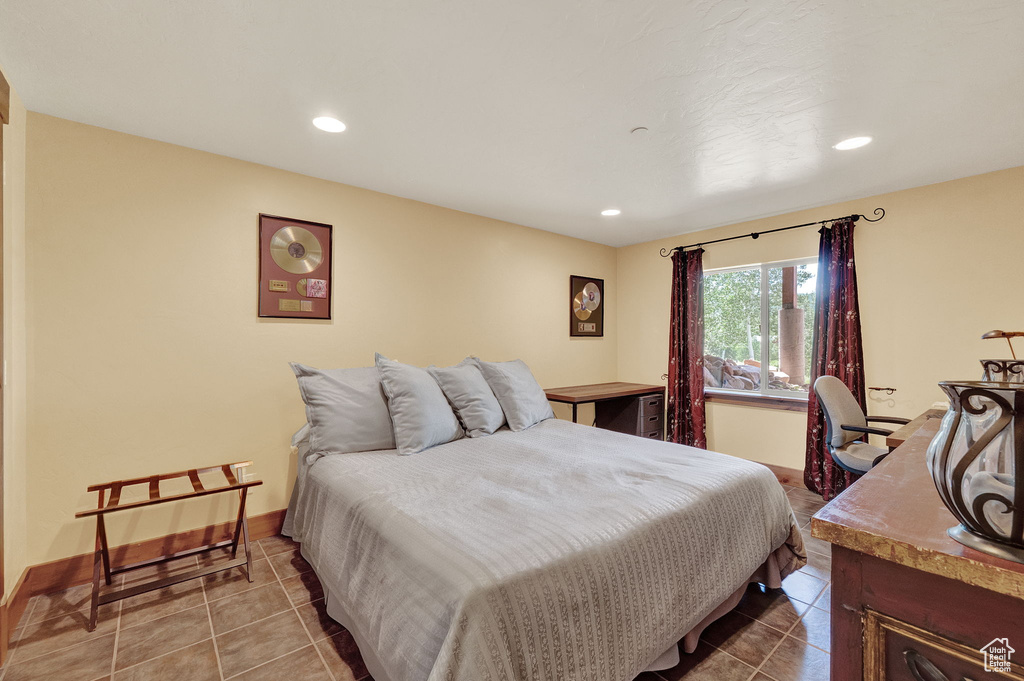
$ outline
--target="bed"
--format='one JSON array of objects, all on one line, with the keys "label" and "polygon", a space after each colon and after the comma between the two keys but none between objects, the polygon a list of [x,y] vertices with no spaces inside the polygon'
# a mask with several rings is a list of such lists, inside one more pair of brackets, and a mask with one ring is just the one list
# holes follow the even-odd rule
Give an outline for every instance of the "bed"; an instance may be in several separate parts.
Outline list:
[{"label": "bed", "polygon": [[295,539],[324,586],[329,614],[350,630],[375,681],[629,681],[646,669],[670,666],[679,642],[691,652],[703,627],[735,606],[750,580],[778,588],[782,578],[805,563],[801,535],[784,491],[767,467],[726,455],[550,419],[518,433],[503,429],[487,437],[459,439],[405,458],[387,450],[321,456],[310,453],[303,429],[292,442],[298,453],[298,475],[283,530]]}]

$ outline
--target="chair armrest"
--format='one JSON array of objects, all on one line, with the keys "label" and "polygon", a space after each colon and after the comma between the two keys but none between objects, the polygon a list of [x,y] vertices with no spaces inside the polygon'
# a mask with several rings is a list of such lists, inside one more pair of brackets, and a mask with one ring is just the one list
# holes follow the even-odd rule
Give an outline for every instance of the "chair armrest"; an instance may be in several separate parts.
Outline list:
[{"label": "chair armrest", "polygon": [[872,463],[872,468],[877,465],[885,458],[890,454],[888,453],[884,453],[875,458]]},{"label": "chair armrest", "polygon": [[846,431],[885,436],[891,435],[894,431],[877,428],[871,428],[848,425],[841,425],[841,429]]},{"label": "chair armrest", "polygon": [[910,423],[910,419],[898,417],[874,416],[869,416],[865,419],[870,422],[873,421],[898,424],[904,425]]}]

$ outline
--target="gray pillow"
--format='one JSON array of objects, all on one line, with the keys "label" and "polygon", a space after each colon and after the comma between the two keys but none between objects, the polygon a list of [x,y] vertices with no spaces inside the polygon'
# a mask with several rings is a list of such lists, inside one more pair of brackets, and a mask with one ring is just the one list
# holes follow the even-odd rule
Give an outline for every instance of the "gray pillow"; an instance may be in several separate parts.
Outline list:
[{"label": "gray pillow", "polygon": [[473,358],[501,406],[511,430],[522,431],[546,419],[553,418],[554,414],[544,392],[535,379],[527,365],[519,359],[506,362],[487,362]]},{"label": "gray pillow", "polygon": [[501,407],[475,361],[468,358],[457,365],[450,367],[428,367],[427,370],[436,381],[451,404],[469,437],[474,438],[491,434],[504,425],[506,419]]},{"label": "gray pillow", "polygon": [[385,396],[375,367],[322,370],[291,362],[291,367],[297,378],[301,395],[306,407],[307,420],[309,427],[310,451],[314,453],[342,453],[394,449],[395,441]]},{"label": "gray pillow", "polygon": [[375,357],[377,371],[388,401],[388,408],[393,424],[395,441],[400,454],[408,455],[463,437],[463,432],[458,421],[441,389],[428,372],[424,369],[400,363],[384,357],[378,353]]}]

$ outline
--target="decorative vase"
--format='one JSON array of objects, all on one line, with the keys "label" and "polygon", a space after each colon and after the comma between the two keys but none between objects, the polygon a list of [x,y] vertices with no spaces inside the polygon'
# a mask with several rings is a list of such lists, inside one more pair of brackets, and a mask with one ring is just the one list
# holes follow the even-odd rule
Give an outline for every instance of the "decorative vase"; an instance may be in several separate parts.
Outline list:
[{"label": "decorative vase", "polygon": [[1024,563],[1024,478],[1017,478],[1024,470],[1024,382],[939,382],[951,402],[938,432],[929,445],[927,463],[941,499],[961,524],[948,530],[949,536],[967,546],[1004,559]]},{"label": "decorative vase", "polygon": [[981,362],[983,369],[983,381],[1008,382],[1013,382],[1020,383],[1024,382],[1024,360],[1010,359],[982,359]]}]

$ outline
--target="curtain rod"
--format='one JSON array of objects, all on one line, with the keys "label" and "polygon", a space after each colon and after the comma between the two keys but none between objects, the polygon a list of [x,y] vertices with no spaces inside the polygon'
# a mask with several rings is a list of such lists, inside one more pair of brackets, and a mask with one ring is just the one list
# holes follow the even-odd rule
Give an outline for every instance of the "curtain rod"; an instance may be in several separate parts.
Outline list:
[{"label": "curtain rod", "polygon": [[879,216],[873,219],[861,214],[856,214],[796,225],[740,235],[705,242],[690,244],[669,249],[661,248],[660,253],[661,257],[668,257],[673,251],[682,251],[692,248],[698,248],[712,244],[746,238],[758,239],[762,235],[816,225],[824,227],[829,223],[849,219],[855,222],[861,218],[868,222],[876,222],[884,218],[886,211],[882,208],[876,208],[872,213]]}]

